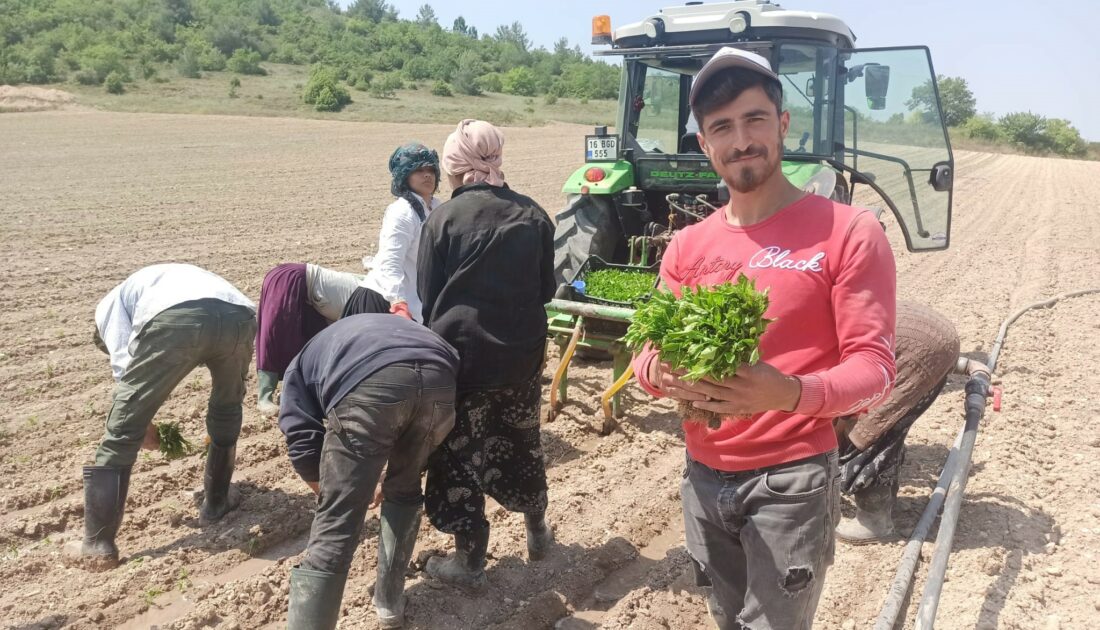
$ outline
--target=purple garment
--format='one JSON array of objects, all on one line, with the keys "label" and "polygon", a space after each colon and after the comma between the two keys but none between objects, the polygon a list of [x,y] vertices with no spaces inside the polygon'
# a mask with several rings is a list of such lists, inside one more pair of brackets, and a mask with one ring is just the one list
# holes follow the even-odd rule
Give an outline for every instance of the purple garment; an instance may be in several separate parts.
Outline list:
[{"label": "purple garment", "polygon": [[305,264],[284,262],[267,273],[263,281],[257,314],[258,326],[256,345],[257,370],[277,373],[281,381],[285,371],[292,360],[302,349],[308,341],[330,323],[310,305]]}]

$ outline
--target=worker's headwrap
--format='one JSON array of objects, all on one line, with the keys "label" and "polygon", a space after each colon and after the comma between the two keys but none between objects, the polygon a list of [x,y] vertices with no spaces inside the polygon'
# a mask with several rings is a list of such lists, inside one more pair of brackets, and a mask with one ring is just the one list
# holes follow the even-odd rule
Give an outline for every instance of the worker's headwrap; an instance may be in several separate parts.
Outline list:
[{"label": "worker's headwrap", "polygon": [[504,186],[504,176],[501,170],[504,138],[500,130],[488,122],[471,119],[465,119],[459,123],[457,129],[447,138],[443,151],[443,167],[449,174],[461,177],[463,184],[485,182],[494,186]]},{"label": "worker's headwrap", "polygon": [[[394,196],[406,199],[423,222],[426,216],[426,210],[417,199],[408,185],[408,179],[411,174],[422,167],[430,167],[434,170],[436,177],[436,189],[438,189],[440,174],[438,153],[422,144],[413,142],[400,146],[394,151],[389,160],[389,170],[392,176],[391,187],[391,192]],[[430,199],[425,199],[424,203],[430,203]]]}]

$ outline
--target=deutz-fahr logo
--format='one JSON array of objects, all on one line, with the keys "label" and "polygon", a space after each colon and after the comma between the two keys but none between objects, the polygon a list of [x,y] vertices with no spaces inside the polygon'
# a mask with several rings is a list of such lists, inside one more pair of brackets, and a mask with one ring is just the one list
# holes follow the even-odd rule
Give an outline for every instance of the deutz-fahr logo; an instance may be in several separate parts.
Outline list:
[{"label": "deutz-fahr logo", "polygon": [[667,171],[653,170],[649,172],[649,176],[654,178],[671,179],[693,179],[716,180],[720,178],[715,171]]}]

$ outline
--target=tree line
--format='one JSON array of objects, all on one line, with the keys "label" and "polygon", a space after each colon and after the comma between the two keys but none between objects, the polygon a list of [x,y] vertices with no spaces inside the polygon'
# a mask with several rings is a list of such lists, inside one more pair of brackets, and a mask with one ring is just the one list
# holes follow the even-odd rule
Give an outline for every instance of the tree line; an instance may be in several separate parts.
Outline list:
[{"label": "tree line", "polygon": [[206,71],[228,70],[243,74],[264,74],[261,62],[318,66],[350,86],[387,93],[409,81],[435,81],[436,89],[476,95],[484,91],[610,100],[618,95],[620,68],[590,59],[563,37],[549,50],[533,45],[519,21],[497,27],[494,33],[480,34],[460,16],[448,27],[439,24],[431,5],[423,5],[415,18],[406,21],[384,0],[357,0],[344,10],[332,0],[0,0],[0,84],[79,82],[117,90],[121,84],[140,79],[165,81],[171,74],[196,78]]},{"label": "tree line", "polygon": [[[1030,112],[1013,112],[997,117],[990,113],[978,114],[977,101],[964,78],[938,75],[937,82],[945,124],[970,138],[996,143],[1009,144],[1026,153],[1051,153],[1068,157],[1087,157],[1091,146],[1069,120],[1055,118],[1049,118]],[[910,110],[923,117],[937,117],[935,105],[935,92],[930,81],[914,89],[906,105]]]}]

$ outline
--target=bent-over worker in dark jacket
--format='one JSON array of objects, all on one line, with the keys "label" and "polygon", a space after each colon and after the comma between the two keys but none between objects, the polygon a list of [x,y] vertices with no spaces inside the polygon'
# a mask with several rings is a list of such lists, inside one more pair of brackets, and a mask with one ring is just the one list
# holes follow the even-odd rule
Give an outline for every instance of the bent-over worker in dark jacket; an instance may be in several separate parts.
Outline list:
[{"label": "bent-over worker in dark jacket", "polygon": [[311,339],[286,370],[278,425],[285,435],[294,468],[320,498],[303,562],[291,571],[289,611],[290,630],[335,628],[338,619],[344,586],[368,506],[387,462],[388,468],[384,481],[376,584],[373,601],[382,628],[402,627],[404,612],[404,579],[420,523],[421,475],[428,457],[453,427],[455,386],[458,357],[454,349],[430,330],[403,317],[386,314],[360,314],[341,319]]}]

